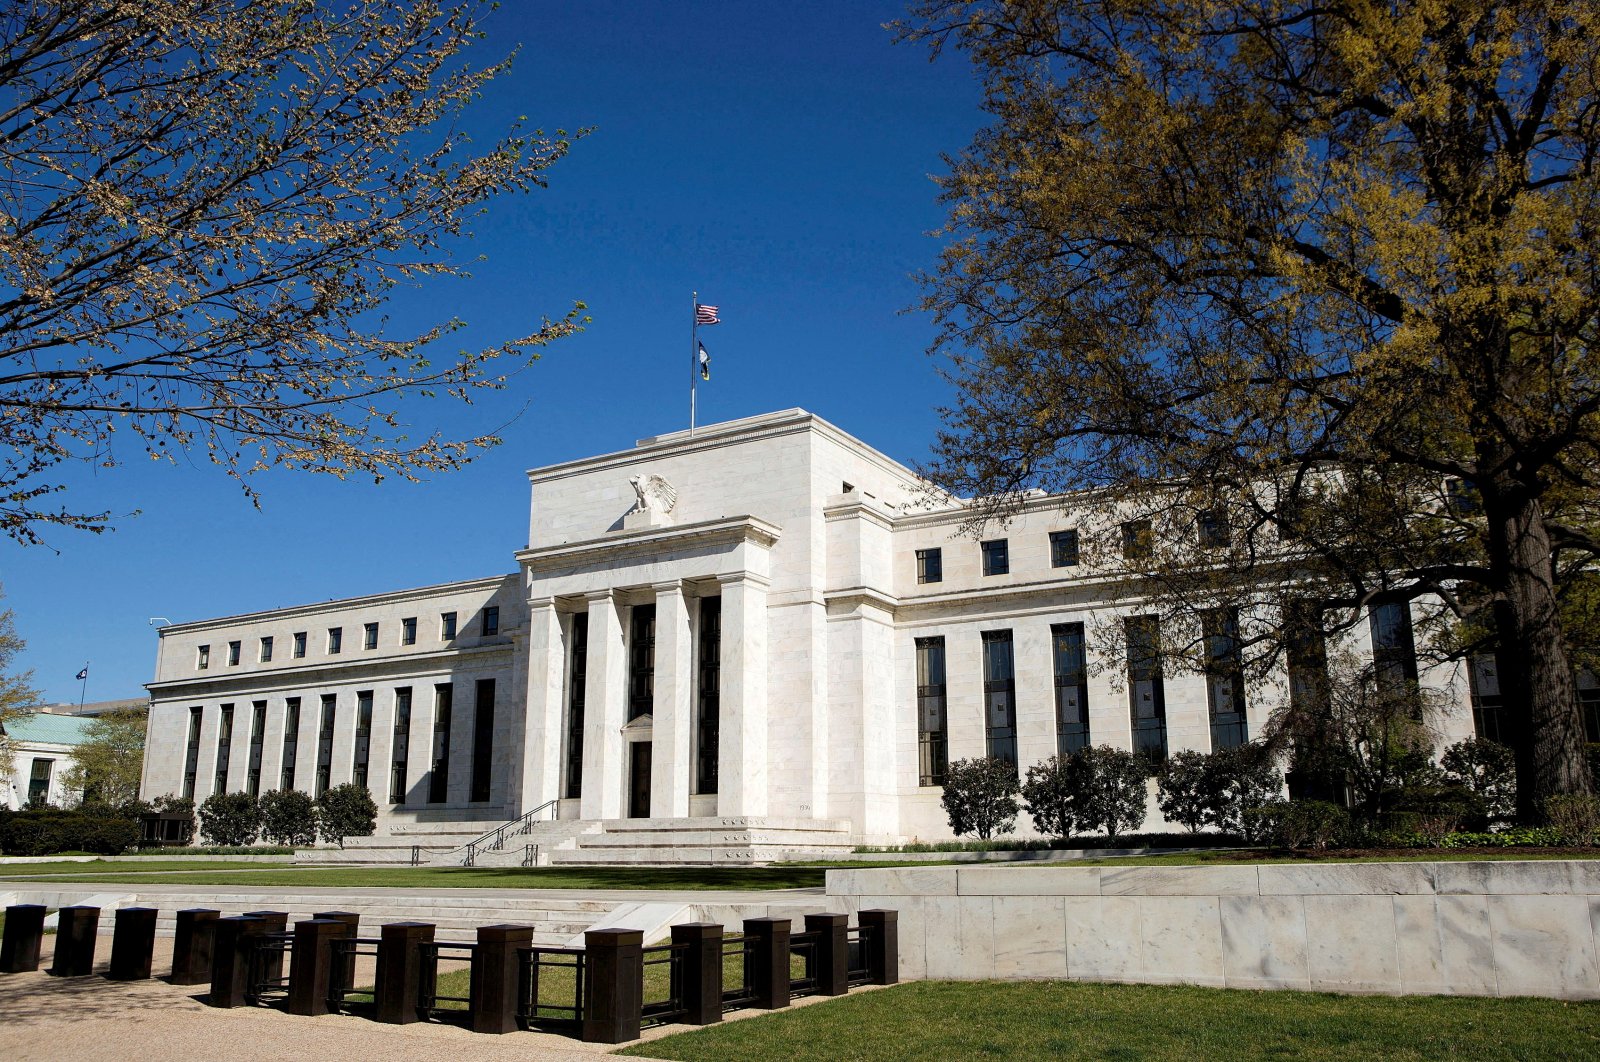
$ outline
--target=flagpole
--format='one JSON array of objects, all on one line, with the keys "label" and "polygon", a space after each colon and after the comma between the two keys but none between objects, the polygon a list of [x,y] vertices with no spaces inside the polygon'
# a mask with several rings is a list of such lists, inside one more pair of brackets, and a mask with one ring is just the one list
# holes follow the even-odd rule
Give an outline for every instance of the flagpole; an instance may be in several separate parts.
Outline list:
[{"label": "flagpole", "polygon": [[80,714],[84,703],[86,689],[87,677],[87,673],[89,666],[89,661],[84,664],[82,684],[80,688],[80,699],[78,707]]},{"label": "flagpole", "polygon": [[696,425],[696,389],[698,374],[698,359],[697,355],[698,345],[697,337],[698,317],[698,292],[694,291],[692,295],[691,320],[691,390],[690,413],[690,434],[692,439]]}]

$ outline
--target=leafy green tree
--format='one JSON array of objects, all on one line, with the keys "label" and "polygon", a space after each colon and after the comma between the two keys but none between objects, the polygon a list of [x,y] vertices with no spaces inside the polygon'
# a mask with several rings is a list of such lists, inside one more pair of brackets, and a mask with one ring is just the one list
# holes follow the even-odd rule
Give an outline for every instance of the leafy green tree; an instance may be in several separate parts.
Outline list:
[{"label": "leafy green tree", "polygon": [[275,845],[298,847],[310,846],[316,842],[318,826],[318,807],[311,797],[300,790],[270,790],[261,796],[262,836]]},{"label": "leafy green tree", "polygon": [[1210,755],[1196,750],[1183,750],[1170,755],[1158,776],[1158,806],[1165,817],[1183,826],[1192,833],[1198,832],[1214,822],[1222,796],[1216,786],[1218,775],[1212,768]]},{"label": "leafy green tree", "polygon": [[337,843],[343,849],[345,838],[355,836],[370,836],[375,831],[377,808],[367,787],[352,782],[328,788],[316,801],[318,817],[318,829],[323,840]]},{"label": "leafy green tree", "polygon": [[72,765],[64,776],[64,782],[69,788],[82,792],[84,803],[126,807],[137,802],[142,773],[148,709],[135,708],[108,712],[91,720],[85,730],[85,739],[74,749]]},{"label": "leafy green tree", "polygon": [[[14,612],[9,608],[0,611],[0,778],[9,778],[14,770],[14,746],[11,738],[5,733],[7,724],[30,714],[30,708],[39,702],[39,692],[31,686],[32,671],[12,673],[13,660],[25,647],[25,642],[16,632]],[[0,590],[0,600],[5,595]]]},{"label": "leafy green tree", "polygon": [[1489,819],[1502,821],[1510,817],[1515,809],[1516,784],[1513,752],[1504,745],[1483,738],[1472,738],[1450,745],[1440,757],[1440,765],[1448,781],[1468,789],[1482,802],[1484,811]]},{"label": "leafy green tree", "polygon": [[200,831],[207,844],[218,846],[246,846],[254,843],[260,830],[261,814],[258,800],[246,793],[215,793],[200,804],[198,811]]},{"label": "leafy green tree", "polygon": [[1023,807],[1031,817],[1038,831],[1048,836],[1065,839],[1073,833],[1077,823],[1077,810],[1074,806],[1072,780],[1070,776],[1070,758],[1053,756],[1028,768],[1022,789]]},{"label": "leafy green tree", "polygon": [[[1600,62],[1600,9],[1590,0],[1258,0],[1238,5],[1189,0],[915,0],[904,36],[967,53],[983,82],[989,121],[942,179],[952,237],[925,290],[957,388],[929,475],[937,488],[974,499],[974,521],[1011,511],[1028,489],[1091,490],[1100,525],[1080,524],[1106,567],[1130,569],[1179,641],[1199,645],[1206,613],[1237,608],[1249,670],[1267,675],[1287,642],[1285,611],[1296,597],[1321,602],[1317,623],[1333,634],[1355,627],[1376,601],[1409,602],[1427,635],[1472,623],[1502,648],[1502,685],[1515,735],[1520,816],[1533,817],[1549,795],[1590,791],[1562,600],[1600,554],[1600,224],[1599,124],[1593,120]],[[1116,522],[1150,520],[1149,555],[1115,556]]]},{"label": "leafy green tree", "polygon": [[941,801],[953,832],[958,836],[972,833],[982,840],[1010,833],[1015,823],[1019,785],[1016,768],[1010,761],[992,757],[957,760],[947,768]]},{"label": "leafy green tree", "polygon": [[491,432],[455,439],[424,431],[410,438],[401,413],[411,396],[472,400],[530,362],[542,346],[582,326],[582,303],[558,320],[538,319],[482,349],[434,352],[463,322],[442,317],[414,332],[400,331],[382,312],[398,286],[463,273],[447,252],[490,198],[544,185],[546,172],[569,149],[569,136],[523,130],[521,120],[477,146],[459,119],[510,61],[471,67],[462,53],[481,36],[490,0],[68,0],[47,4],[9,4],[0,22],[0,137],[9,184],[0,216],[0,531],[27,544],[51,525],[103,531],[111,513],[51,499],[63,489],[54,466],[78,460],[101,469],[134,454],[176,462],[195,451],[249,488],[244,476],[276,465],[337,475],[405,476],[453,468],[499,440]]},{"label": "leafy green tree", "polygon": [[1086,832],[1103,831],[1111,840],[1137,828],[1144,820],[1147,802],[1149,769],[1146,760],[1135,753],[1105,745],[1085,747],[1072,754],[1064,770],[1070,792],[1069,801],[1079,827]]}]

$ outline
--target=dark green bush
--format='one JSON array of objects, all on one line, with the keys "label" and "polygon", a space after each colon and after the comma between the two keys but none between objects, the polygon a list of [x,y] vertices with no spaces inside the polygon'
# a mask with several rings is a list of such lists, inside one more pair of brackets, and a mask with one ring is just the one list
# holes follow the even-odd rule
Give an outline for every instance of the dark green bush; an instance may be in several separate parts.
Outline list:
[{"label": "dark green bush", "polygon": [[262,837],[275,844],[286,846],[311,846],[317,839],[318,819],[317,806],[309,795],[299,790],[270,790],[260,797],[261,827]]},{"label": "dark green bush", "polygon": [[1349,813],[1343,808],[1330,802],[1318,800],[1299,800],[1289,802],[1277,801],[1247,810],[1243,815],[1253,835],[1262,837],[1278,847],[1323,849],[1346,840],[1350,827]]},{"label": "dark green bush", "polygon": [[9,855],[40,856],[79,851],[105,855],[119,854],[136,843],[138,835],[137,823],[131,819],[96,809],[82,810],[43,809],[8,812],[0,816],[0,850]]},{"label": "dark green bush", "polygon": [[1254,818],[1246,819],[1246,809],[1262,806],[1280,798],[1284,779],[1274,767],[1271,754],[1261,745],[1252,743],[1206,753],[1188,750],[1172,754],[1158,777],[1158,805],[1164,816],[1194,832],[1209,826],[1222,832],[1243,834],[1248,839],[1261,840],[1253,834]]},{"label": "dark green bush", "polygon": [[1017,811],[1017,794],[1020,787],[1015,765],[1009,761],[991,757],[956,761],[948,766],[941,800],[953,832],[958,835],[973,833],[983,840],[1012,831]]},{"label": "dark green bush", "polygon": [[209,844],[223,846],[240,846],[252,844],[260,831],[261,812],[258,800],[246,793],[214,793],[201,804],[198,813],[201,834]]},{"label": "dark green bush", "polygon": [[326,790],[316,801],[320,833],[323,840],[337,842],[342,849],[346,837],[372,835],[375,829],[377,808],[367,787],[351,783],[346,783]]}]

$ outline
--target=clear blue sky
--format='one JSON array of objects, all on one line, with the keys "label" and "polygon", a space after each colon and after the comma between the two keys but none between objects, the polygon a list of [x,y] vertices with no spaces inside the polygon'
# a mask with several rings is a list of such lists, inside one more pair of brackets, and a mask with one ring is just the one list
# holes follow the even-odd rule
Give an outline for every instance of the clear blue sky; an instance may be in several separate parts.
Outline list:
[{"label": "clear blue sky", "polygon": [[87,700],[139,695],[154,671],[154,616],[179,622],[513,571],[527,528],[526,468],[628,447],[636,438],[686,428],[689,292],[721,307],[725,323],[702,334],[714,360],[713,380],[699,390],[701,424],[800,405],[909,463],[926,457],[946,390],[925,351],[934,329],[919,311],[913,273],[934,264],[943,214],[931,178],[981,123],[978,88],[964,59],[951,54],[932,64],[922,47],[895,44],[882,24],[902,13],[893,2],[590,3],[505,3],[478,53],[486,59],[521,46],[514,70],[493,84],[470,122],[488,132],[518,113],[546,129],[596,126],[550,174],[550,189],[494,203],[463,253],[486,256],[469,278],[404,292],[396,315],[453,311],[469,323],[462,345],[513,335],[583,299],[595,320],[584,334],[556,345],[510,389],[470,411],[437,403],[414,407],[416,429],[495,427],[527,405],[496,448],[463,471],[414,484],[269,473],[252,478],[265,497],[260,512],[201,457],[174,467],[144,463],[72,476],[75,503],[138,514],[103,536],[52,531],[51,549],[0,544],[0,580],[28,648],[22,659],[48,701],[77,701],[76,672],[88,662]]}]

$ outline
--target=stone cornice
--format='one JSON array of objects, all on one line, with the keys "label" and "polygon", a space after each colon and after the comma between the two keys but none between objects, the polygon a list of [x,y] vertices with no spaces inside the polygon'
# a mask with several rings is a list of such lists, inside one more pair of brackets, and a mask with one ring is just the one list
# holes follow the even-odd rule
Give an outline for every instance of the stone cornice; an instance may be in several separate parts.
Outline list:
[{"label": "stone cornice", "polygon": [[825,595],[825,602],[829,611],[863,605],[874,607],[892,614],[897,611],[900,603],[895,597],[871,587],[857,586],[829,592]]},{"label": "stone cornice", "polygon": [[596,538],[522,550],[514,554],[517,560],[529,573],[565,566],[603,554],[609,559],[658,554],[707,545],[736,544],[748,541],[767,549],[778,541],[783,531],[778,526],[749,514],[670,527],[612,531]]},{"label": "stone cornice", "polygon": [[364,675],[378,679],[411,672],[438,672],[465,658],[477,665],[480,658],[511,653],[516,646],[510,638],[503,641],[471,647],[373,658],[344,660],[230,674],[200,674],[190,677],[145,683],[152,699],[185,696],[243,695],[252,689],[334,684]]},{"label": "stone cornice", "polygon": [[256,624],[299,617],[308,617],[360,607],[374,607],[459,593],[495,589],[509,578],[515,578],[514,572],[494,576],[396,591],[357,596],[309,604],[167,625],[159,628],[159,635],[191,633],[238,624]]}]

